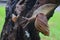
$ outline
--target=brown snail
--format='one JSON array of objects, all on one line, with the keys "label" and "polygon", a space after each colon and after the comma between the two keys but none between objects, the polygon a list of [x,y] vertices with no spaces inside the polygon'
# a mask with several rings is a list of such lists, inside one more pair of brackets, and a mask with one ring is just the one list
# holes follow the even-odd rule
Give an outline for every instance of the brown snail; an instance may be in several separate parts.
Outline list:
[{"label": "brown snail", "polygon": [[35,20],[35,24],[34,24],[36,29],[40,32],[47,36],[49,36],[49,32],[48,21],[45,14],[41,13],[36,14],[38,15],[33,15],[32,17],[27,19],[27,20],[31,21]]}]

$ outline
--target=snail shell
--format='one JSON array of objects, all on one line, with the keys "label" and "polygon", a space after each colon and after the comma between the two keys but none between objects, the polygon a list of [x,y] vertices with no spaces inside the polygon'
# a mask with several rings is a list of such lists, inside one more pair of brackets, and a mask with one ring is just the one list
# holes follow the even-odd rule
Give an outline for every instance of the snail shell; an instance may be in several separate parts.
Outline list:
[{"label": "snail shell", "polygon": [[35,23],[35,27],[37,30],[45,35],[49,36],[49,32],[48,23],[46,16],[42,13],[41,13],[37,15],[36,18]]}]

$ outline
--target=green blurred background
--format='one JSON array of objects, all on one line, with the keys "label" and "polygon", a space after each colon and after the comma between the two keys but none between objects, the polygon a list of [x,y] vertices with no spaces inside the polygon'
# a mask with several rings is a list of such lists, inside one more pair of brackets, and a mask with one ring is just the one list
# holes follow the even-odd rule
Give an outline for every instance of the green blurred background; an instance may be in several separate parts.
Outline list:
[{"label": "green blurred background", "polygon": [[[50,36],[49,37],[45,36],[44,35],[40,33],[41,40],[60,40],[60,12],[56,10],[55,11],[53,17],[51,17],[51,18],[48,23],[49,23],[50,32]],[[5,21],[5,7],[4,6],[0,6],[0,33],[1,33],[3,26],[3,25]]]}]

